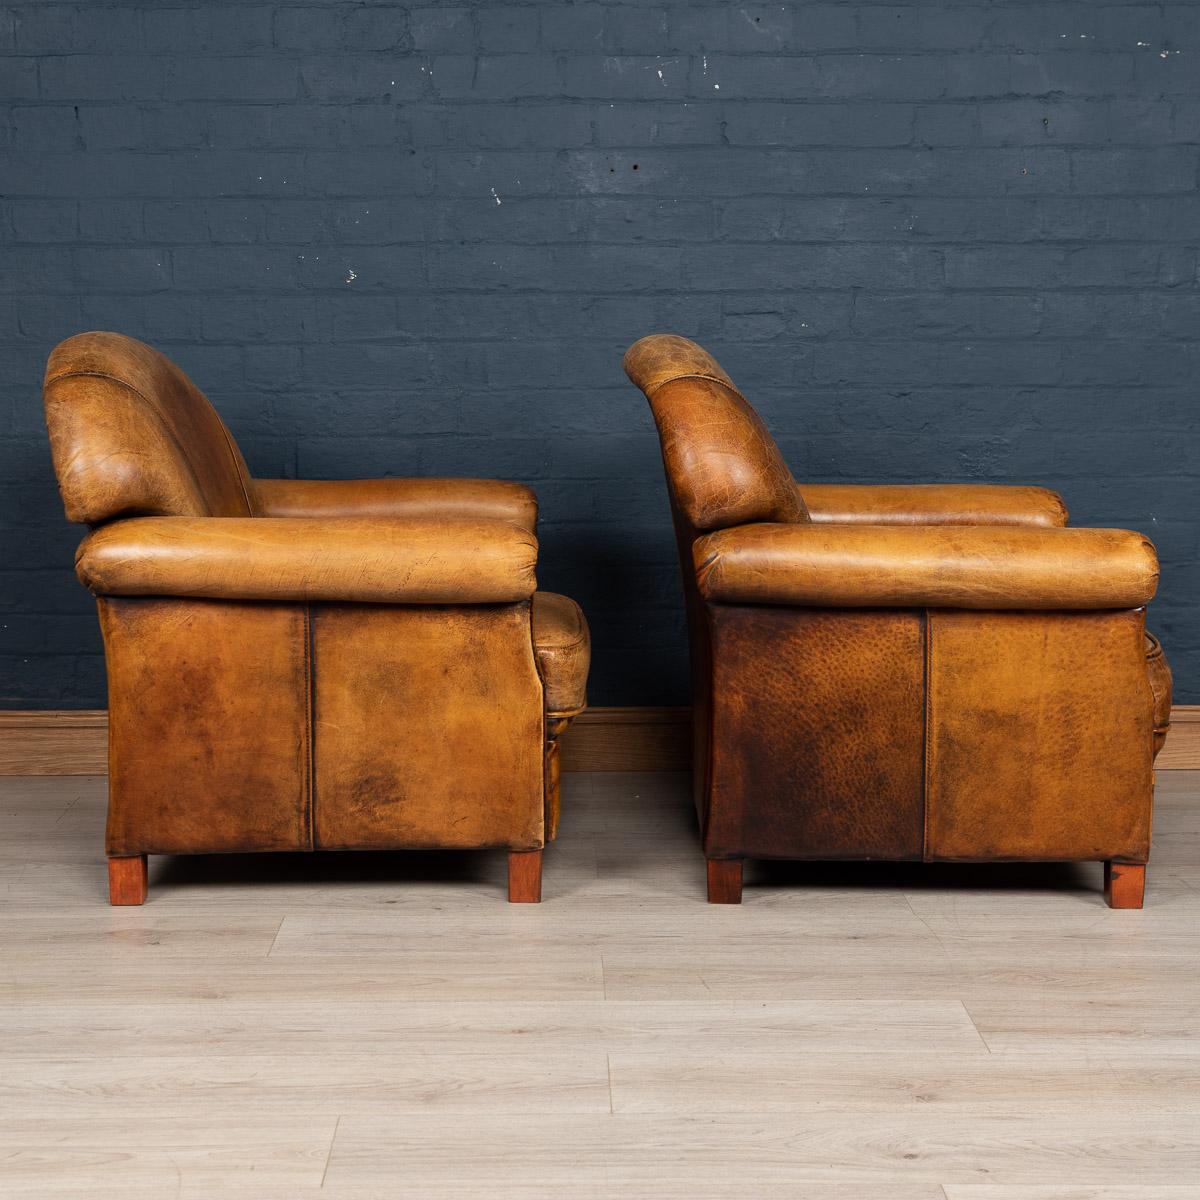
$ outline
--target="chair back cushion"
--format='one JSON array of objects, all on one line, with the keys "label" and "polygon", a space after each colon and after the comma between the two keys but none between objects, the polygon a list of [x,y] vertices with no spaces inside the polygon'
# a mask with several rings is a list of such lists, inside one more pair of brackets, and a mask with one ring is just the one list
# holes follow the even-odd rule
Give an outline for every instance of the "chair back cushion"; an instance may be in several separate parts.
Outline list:
[{"label": "chair back cushion", "polygon": [[177,516],[251,516],[246,464],[224,423],[206,398],[177,366],[156,350],[132,338],[109,332],[88,332],[67,339],[51,352],[44,381],[44,403],[54,465],[67,516],[73,522],[94,525],[119,517],[142,515]]},{"label": "chair back cushion", "polygon": [[809,518],[786,463],[763,422],[713,357],[692,341],[676,335],[657,334],[641,339],[627,351],[624,362],[626,373],[649,399],[659,433],[666,472],[675,504],[694,530],[709,531],[752,522],[802,522]]}]

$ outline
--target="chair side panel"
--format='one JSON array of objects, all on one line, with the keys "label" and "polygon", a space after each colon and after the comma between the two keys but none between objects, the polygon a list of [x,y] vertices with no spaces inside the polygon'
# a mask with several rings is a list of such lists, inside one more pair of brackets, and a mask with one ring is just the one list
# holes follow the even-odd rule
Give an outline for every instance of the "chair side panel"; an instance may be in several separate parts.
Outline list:
[{"label": "chair side panel", "polygon": [[705,851],[710,857],[855,858],[920,859],[922,855],[924,759],[924,618],[918,610],[845,610],[711,605],[708,610],[712,633],[712,778]]},{"label": "chair side panel", "polygon": [[1152,799],[1153,702],[1146,671],[1143,610],[1084,612],[994,612],[936,611],[930,613],[930,742],[927,858],[934,860],[1146,860],[1149,852]]},{"label": "chair side panel", "polygon": [[456,847],[502,846],[533,850],[544,842],[544,696],[533,655],[529,604],[424,607],[319,604],[313,608],[315,812],[316,845],[323,848]]},{"label": "chair side panel", "polygon": [[109,854],[265,851],[311,849],[308,797],[308,737],[305,611],[304,606],[138,597],[99,600],[109,681],[110,761],[107,849]]}]

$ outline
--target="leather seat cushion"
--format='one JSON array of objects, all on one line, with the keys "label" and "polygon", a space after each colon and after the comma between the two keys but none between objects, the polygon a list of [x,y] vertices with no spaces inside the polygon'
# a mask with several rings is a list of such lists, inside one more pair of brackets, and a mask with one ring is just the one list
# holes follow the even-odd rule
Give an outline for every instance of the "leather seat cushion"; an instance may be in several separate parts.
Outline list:
[{"label": "leather seat cushion", "polygon": [[1160,643],[1154,635],[1146,633],[1147,670],[1154,699],[1154,752],[1156,755],[1164,743],[1170,724],[1170,718],[1172,694],[1172,675]]},{"label": "leather seat cushion", "polygon": [[554,593],[538,591],[534,594],[532,604],[532,632],[538,667],[544,685],[547,714],[564,715],[576,713],[586,706],[586,686],[590,660],[590,634],[581,608],[570,598]]}]

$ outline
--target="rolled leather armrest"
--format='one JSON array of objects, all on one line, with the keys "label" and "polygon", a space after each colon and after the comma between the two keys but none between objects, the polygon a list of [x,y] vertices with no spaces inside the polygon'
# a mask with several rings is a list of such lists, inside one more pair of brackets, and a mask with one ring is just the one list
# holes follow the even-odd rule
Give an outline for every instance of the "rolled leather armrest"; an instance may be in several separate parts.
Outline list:
[{"label": "rolled leather armrest", "polygon": [[1064,527],[1068,514],[1062,498],[1056,492],[1042,487],[975,484],[897,485],[805,484],[796,485],[813,522],[874,524],[879,525],[956,525]]},{"label": "rolled leather armrest", "polygon": [[269,517],[382,517],[406,519],[441,518],[468,518],[506,521],[532,531],[536,526],[538,507],[535,492],[521,484],[504,480],[440,478],[384,478],[336,481],[272,479],[253,479],[250,484],[257,514]]},{"label": "rolled leather armrest", "polygon": [[145,517],[119,521],[95,530],[82,542],[75,560],[79,578],[94,594],[172,596],[244,600],[365,602],[403,604],[462,604],[512,602],[528,599],[534,591],[538,542],[528,530],[500,521],[327,518],[208,518]]},{"label": "rolled leather armrest", "polygon": [[920,607],[980,609],[1103,609],[1140,607],[1151,599],[1157,587],[1158,567],[1154,546],[1140,534],[1119,530],[780,524],[755,524],[726,529],[695,540],[693,550],[698,586],[707,599],[725,603],[844,607]]}]

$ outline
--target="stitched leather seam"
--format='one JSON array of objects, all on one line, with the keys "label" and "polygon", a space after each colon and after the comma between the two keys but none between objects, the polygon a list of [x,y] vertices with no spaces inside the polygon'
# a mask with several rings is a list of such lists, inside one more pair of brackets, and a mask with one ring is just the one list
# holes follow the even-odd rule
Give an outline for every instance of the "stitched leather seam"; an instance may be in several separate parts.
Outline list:
[{"label": "stitched leather seam", "polygon": [[315,682],[311,605],[304,604],[304,630],[305,700],[304,745],[306,782],[302,820],[302,838],[306,841],[308,850],[315,849],[315,708],[314,702]]},{"label": "stitched leather seam", "polygon": [[172,431],[156,401],[149,398],[142,391],[126,381],[108,373],[96,371],[72,371],[53,377],[48,383],[75,377],[85,377],[105,379],[129,391],[142,401],[156,418],[169,442],[174,445],[195,485],[198,494],[204,499],[204,490],[188,456],[182,444]]},{"label": "stitched leather seam", "polygon": [[525,624],[529,634],[529,644],[535,674],[541,687],[542,768],[540,773],[542,802],[541,806],[542,836],[544,841],[550,822],[548,807],[552,798],[548,786],[548,756],[557,736],[549,728],[549,722],[554,719],[553,714],[547,711],[547,687],[534,637],[533,612],[533,596],[536,592],[527,599],[519,602],[526,610]]},{"label": "stitched leather seam", "polygon": [[565,650],[574,649],[585,644],[587,639],[581,635],[578,639],[570,642],[539,642],[535,641],[535,645],[539,652],[551,652]]},{"label": "stitched leather seam", "polygon": [[924,613],[925,633],[925,728],[923,796],[923,833],[922,860],[928,862],[930,858],[930,824],[934,713],[933,700],[933,624],[931,611],[926,609]]},{"label": "stitched leather seam", "polygon": [[235,451],[232,436],[218,413],[217,415],[214,408],[214,413],[219,421],[226,446],[247,510],[247,515],[252,516],[256,515],[244,477]]},{"label": "stitched leather seam", "polygon": [[685,372],[661,381],[651,387],[644,390],[648,398],[663,387],[672,382],[682,379],[697,379],[714,383],[725,388],[745,403],[750,404],[741,392],[729,381],[713,375],[701,372]]},{"label": "stitched leather seam", "polygon": [[[182,453],[183,447],[168,426],[158,403],[133,385],[108,372],[75,370],[62,373],[49,378],[47,384],[74,377],[91,377],[109,380],[127,389],[137,396],[154,411],[168,436]],[[223,438],[249,515],[254,515],[254,509],[250,499],[249,492],[234,450],[231,434],[218,414],[213,410],[221,427]],[[190,462],[184,452],[184,460],[199,490],[204,492]]]},{"label": "stitched leather seam", "polygon": [[542,670],[541,658],[535,636],[533,616],[533,603],[531,598],[527,600],[518,602],[526,605],[528,609],[528,621],[530,637],[530,644],[534,660],[535,670],[545,690],[545,681]]}]

